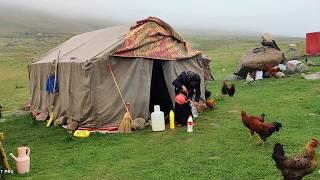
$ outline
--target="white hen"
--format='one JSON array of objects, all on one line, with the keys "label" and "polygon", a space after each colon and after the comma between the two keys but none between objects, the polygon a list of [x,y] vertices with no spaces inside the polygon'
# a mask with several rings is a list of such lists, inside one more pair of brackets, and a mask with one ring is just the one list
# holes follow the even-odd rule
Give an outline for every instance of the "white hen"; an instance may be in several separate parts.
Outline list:
[{"label": "white hen", "polygon": [[255,81],[251,76],[249,72],[246,77],[246,82],[249,84],[253,85],[255,82]]}]

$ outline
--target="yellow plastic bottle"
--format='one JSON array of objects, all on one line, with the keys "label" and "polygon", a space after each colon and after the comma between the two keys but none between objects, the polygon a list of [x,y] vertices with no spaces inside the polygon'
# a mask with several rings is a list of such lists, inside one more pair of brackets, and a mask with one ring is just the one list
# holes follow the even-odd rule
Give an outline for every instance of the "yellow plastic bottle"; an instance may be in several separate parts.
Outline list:
[{"label": "yellow plastic bottle", "polygon": [[170,129],[175,129],[174,113],[172,109],[169,114],[169,117]]}]

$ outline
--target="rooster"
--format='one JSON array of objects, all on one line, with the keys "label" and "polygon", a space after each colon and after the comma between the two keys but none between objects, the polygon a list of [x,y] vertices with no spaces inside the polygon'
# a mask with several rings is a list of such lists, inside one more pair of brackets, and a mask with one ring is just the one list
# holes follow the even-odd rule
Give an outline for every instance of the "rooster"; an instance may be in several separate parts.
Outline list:
[{"label": "rooster", "polygon": [[274,78],[277,72],[280,72],[280,69],[277,67],[273,67],[272,65],[268,64],[265,66],[267,67],[267,71],[270,75],[271,78]]},{"label": "rooster", "polygon": [[277,122],[268,123],[264,122],[264,114],[261,115],[263,115],[263,119],[262,117],[250,116],[244,111],[242,111],[241,114],[243,124],[250,130],[251,134],[250,140],[254,133],[255,133],[259,135],[260,139],[258,142],[259,144],[262,140],[263,145],[265,143],[266,139],[270,136],[275,132],[277,132],[282,128],[282,124]]},{"label": "rooster", "polygon": [[317,167],[317,162],[316,151],[318,143],[318,140],[313,138],[310,143],[306,145],[305,150],[305,151],[302,155],[298,155],[293,157],[289,157],[285,156],[285,153],[282,145],[278,143],[275,144],[272,156],[272,158],[275,162],[277,167],[282,173],[284,180],[299,180],[301,179],[305,176],[312,173]]},{"label": "rooster", "polygon": [[227,83],[229,81],[225,80],[223,81],[223,85],[221,89],[221,100],[224,96],[229,95],[229,97],[233,97],[233,96],[235,93],[235,86],[233,83],[230,88]]},{"label": "rooster", "polygon": [[221,99],[228,94],[228,88],[229,90],[227,83],[227,82],[225,79],[223,82],[223,85],[221,89]]},{"label": "rooster", "polygon": [[243,124],[250,130],[250,133],[251,135],[249,139],[250,140],[254,134],[254,132],[250,127],[251,120],[254,119],[260,121],[260,122],[264,122],[265,115],[263,112],[260,117],[258,116],[249,116],[246,112],[242,111],[241,113],[242,119]]}]

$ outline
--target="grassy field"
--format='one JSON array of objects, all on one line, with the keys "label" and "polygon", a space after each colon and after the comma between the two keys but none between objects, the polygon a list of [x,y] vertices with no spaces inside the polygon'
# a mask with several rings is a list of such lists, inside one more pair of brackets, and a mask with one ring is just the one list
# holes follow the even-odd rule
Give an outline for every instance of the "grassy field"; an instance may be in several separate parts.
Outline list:
[{"label": "grassy field", "polygon": [[[65,40],[69,36],[63,35],[39,39],[33,36],[20,35],[0,37],[0,102],[6,106],[6,123],[0,123],[0,131],[5,132],[6,140],[4,145],[7,153],[12,152],[16,153],[16,149],[20,144],[25,144],[31,147],[31,173],[23,176],[15,175],[6,175],[6,179],[18,179],[22,177],[29,179],[240,179],[281,179],[280,173],[276,168],[271,157],[273,147],[276,142],[285,144],[285,151],[290,155],[299,153],[303,150],[304,144],[314,137],[320,138],[320,81],[306,81],[299,75],[293,75],[284,79],[268,79],[257,82],[256,86],[248,86],[242,81],[235,82],[237,89],[235,97],[219,101],[215,111],[202,113],[196,121],[196,126],[193,134],[188,134],[184,128],[155,133],[148,129],[130,134],[118,134],[106,135],[96,134],[86,139],[80,139],[74,138],[61,128],[45,128],[44,123],[33,123],[29,117],[23,118],[12,118],[9,113],[29,99],[26,66],[34,57]],[[188,37],[192,44],[213,59],[212,70],[216,81],[209,83],[209,88],[215,96],[219,95],[223,78],[234,71],[241,56],[246,49],[257,46],[260,38],[244,37],[223,38],[219,37]],[[268,121],[276,121],[283,123],[283,129],[277,134],[270,137],[264,146],[256,145],[257,137],[248,142],[249,132],[242,124],[240,117],[240,110],[245,110],[254,114],[265,113]],[[283,50],[287,49],[287,44],[294,42],[299,44],[299,48],[303,52],[304,44],[302,39],[295,39],[281,38],[278,42]],[[320,179],[318,170],[304,179]],[[320,71],[320,68],[311,68],[311,71]],[[22,84],[22,88],[15,87]],[[9,164],[14,165],[11,159]],[[320,59],[315,60],[320,64]]]}]

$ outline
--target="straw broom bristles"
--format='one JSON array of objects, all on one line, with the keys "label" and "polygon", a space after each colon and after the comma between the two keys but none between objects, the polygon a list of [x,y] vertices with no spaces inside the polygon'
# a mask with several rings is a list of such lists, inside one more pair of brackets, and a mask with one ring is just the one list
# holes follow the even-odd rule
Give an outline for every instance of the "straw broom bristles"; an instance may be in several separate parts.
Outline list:
[{"label": "straw broom bristles", "polygon": [[124,116],[118,128],[119,133],[131,133],[131,124],[132,122],[130,114],[127,112],[125,112]]}]

